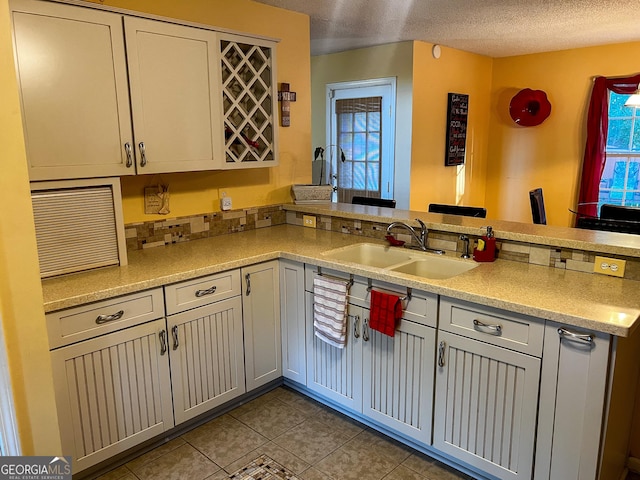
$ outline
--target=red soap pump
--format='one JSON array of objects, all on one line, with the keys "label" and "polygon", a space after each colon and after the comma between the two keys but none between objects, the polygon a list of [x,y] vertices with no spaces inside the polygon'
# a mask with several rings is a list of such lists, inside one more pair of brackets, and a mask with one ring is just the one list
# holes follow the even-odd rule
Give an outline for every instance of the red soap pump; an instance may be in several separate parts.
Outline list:
[{"label": "red soap pump", "polygon": [[473,254],[474,260],[478,262],[493,262],[496,257],[496,240],[491,226],[486,226],[486,235],[481,236],[478,240],[477,245],[474,249]]}]

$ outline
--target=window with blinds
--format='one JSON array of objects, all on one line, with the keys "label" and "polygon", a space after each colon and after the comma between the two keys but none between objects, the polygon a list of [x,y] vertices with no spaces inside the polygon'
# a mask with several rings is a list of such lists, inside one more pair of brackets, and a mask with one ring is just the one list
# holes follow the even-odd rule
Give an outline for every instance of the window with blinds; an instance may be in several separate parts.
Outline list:
[{"label": "window with blinds", "polygon": [[126,247],[124,241],[124,228],[122,220],[119,181],[108,179],[106,184],[90,184],[90,181],[61,182],[48,182],[32,185],[32,199],[41,276],[46,277],[112,265],[126,265]]},{"label": "window with blinds", "polygon": [[381,166],[382,96],[374,97],[336,100],[335,108],[338,128],[338,145],[344,153],[345,161],[338,161],[338,202],[350,203],[354,195],[381,198]]}]

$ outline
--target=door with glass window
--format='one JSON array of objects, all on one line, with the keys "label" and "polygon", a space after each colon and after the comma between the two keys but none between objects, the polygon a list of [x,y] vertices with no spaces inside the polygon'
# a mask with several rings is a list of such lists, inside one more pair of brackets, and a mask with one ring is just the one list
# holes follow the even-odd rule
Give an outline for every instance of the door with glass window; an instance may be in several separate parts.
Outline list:
[{"label": "door with glass window", "polygon": [[335,188],[334,201],[351,203],[353,196],[393,199],[393,155],[395,115],[395,83],[390,78],[377,81],[350,82],[346,84],[333,84],[329,90],[330,104],[328,147],[329,181]]}]

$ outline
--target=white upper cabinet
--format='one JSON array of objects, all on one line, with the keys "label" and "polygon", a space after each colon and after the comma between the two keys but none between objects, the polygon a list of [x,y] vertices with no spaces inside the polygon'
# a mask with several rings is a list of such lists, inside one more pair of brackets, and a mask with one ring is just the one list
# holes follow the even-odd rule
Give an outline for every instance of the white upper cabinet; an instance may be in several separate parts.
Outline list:
[{"label": "white upper cabinet", "polygon": [[277,96],[275,74],[275,42],[161,21],[152,20],[83,7],[36,0],[11,0],[16,63],[23,110],[25,140],[31,180],[51,180],[271,166],[277,165]]},{"label": "white upper cabinet", "polygon": [[154,173],[196,171],[218,168],[222,162],[223,148],[220,97],[218,82],[219,70],[217,59],[217,34],[211,31],[132,17],[125,17],[125,27],[132,110],[135,133],[135,147],[139,173]]},{"label": "white upper cabinet", "polygon": [[128,162],[127,145],[133,146],[124,44],[121,15],[66,5],[28,0],[17,0],[11,2],[17,72],[21,95],[25,139],[30,179],[38,180],[126,175],[135,173],[132,157]]}]

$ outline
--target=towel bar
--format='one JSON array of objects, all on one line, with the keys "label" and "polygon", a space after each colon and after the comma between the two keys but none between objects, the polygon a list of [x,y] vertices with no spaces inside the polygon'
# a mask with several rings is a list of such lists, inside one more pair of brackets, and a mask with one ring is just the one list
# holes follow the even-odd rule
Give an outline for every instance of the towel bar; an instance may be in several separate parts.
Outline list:
[{"label": "towel bar", "polygon": [[[400,300],[404,302],[405,301],[409,302],[412,298],[412,289],[411,287],[407,287],[407,295],[403,297],[399,297]],[[367,292],[371,292],[373,288],[372,281],[372,279],[368,278],[368,283]]]},{"label": "towel bar", "polygon": [[[354,278],[353,274],[350,274],[350,277],[348,282],[346,282],[346,285],[348,291],[354,283]],[[318,266],[317,269],[317,274],[320,276],[325,276],[323,274],[320,266]],[[337,277],[333,277],[331,278],[335,278]]]}]

